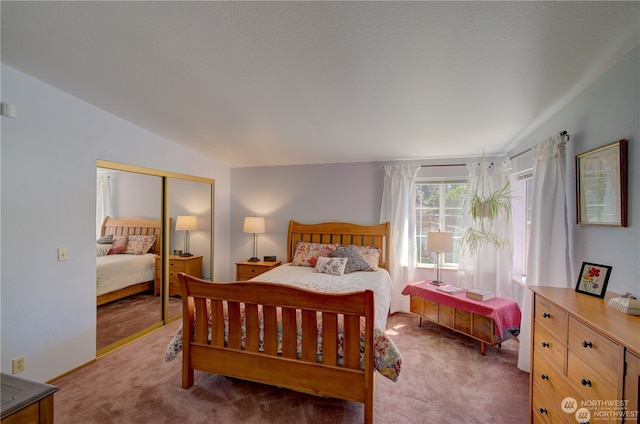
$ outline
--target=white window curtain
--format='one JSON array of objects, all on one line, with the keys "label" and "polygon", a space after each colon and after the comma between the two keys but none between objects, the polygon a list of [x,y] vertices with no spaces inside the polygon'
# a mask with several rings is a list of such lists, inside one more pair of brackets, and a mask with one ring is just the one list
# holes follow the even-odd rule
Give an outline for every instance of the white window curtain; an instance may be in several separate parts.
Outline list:
[{"label": "white window curtain", "polygon": [[527,287],[533,285],[541,285],[559,287],[570,287],[569,276],[569,269],[565,178],[566,180],[565,140],[560,134],[547,139],[532,148],[534,160],[532,206],[531,229],[526,280],[522,303],[523,306],[519,348],[518,368],[524,371],[530,372],[531,300],[531,292]]},{"label": "white window curtain", "polygon": [[101,227],[106,216],[112,216],[111,189],[110,176],[101,176],[97,176],[96,217],[96,239],[100,238]]},{"label": "white window curtain", "polygon": [[390,222],[391,230],[391,236],[389,258],[389,271],[392,281],[392,286],[390,312],[409,311],[409,297],[400,294],[408,283],[413,282],[416,271],[416,239],[415,208],[416,198],[415,185],[416,175],[421,166],[405,165],[400,166],[384,166],[385,174],[380,218],[380,222]]},{"label": "white window curtain", "polygon": [[[459,258],[458,285],[467,288],[476,288],[493,291],[497,296],[512,299],[512,267],[513,257],[511,217],[499,216],[494,220],[491,231],[495,233],[504,241],[505,245],[497,248],[492,244],[483,244],[472,254],[466,249],[461,249]],[[507,185],[507,191],[511,191],[510,184],[510,175],[511,165],[509,159],[493,165],[483,159],[481,163],[467,164],[469,175],[467,185],[468,189],[483,193],[492,193],[500,190]],[[466,206],[463,215],[463,227],[468,228],[475,225]]]}]

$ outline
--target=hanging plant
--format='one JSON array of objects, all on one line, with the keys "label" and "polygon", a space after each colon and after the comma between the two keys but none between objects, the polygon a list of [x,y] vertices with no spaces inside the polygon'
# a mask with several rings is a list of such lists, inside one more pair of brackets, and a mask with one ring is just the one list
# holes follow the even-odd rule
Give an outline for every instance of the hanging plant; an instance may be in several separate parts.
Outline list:
[{"label": "hanging plant", "polygon": [[482,170],[476,187],[468,193],[467,199],[465,201],[465,210],[467,210],[472,220],[471,226],[465,230],[461,238],[461,248],[468,250],[473,256],[483,244],[488,244],[493,245],[496,249],[508,245],[509,241],[500,236],[495,230],[494,223],[498,218],[503,217],[508,223],[512,212],[512,196],[508,180],[500,189],[485,194],[485,183],[484,185],[486,162],[483,155]]}]

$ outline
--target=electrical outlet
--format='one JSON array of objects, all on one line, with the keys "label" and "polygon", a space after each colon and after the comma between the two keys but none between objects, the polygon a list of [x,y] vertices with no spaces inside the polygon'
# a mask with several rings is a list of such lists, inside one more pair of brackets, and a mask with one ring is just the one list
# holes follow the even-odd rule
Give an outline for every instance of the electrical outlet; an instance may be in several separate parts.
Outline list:
[{"label": "electrical outlet", "polygon": [[20,357],[12,360],[12,370],[13,374],[16,374],[21,372],[25,370],[25,358],[26,357],[22,356]]},{"label": "electrical outlet", "polygon": [[68,260],[68,249],[66,248],[58,248],[57,251],[58,257],[58,261],[64,261]]}]

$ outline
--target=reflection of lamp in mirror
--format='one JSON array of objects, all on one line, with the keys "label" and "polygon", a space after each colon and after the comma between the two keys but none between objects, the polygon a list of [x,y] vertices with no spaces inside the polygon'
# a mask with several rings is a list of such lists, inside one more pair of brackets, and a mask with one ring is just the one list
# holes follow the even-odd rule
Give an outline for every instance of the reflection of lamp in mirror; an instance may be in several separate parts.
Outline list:
[{"label": "reflection of lamp in mirror", "polygon": [[197,230],[198,224],[197,216],[177,216],[175,231],[185,231],[184,246],[184,250],[180,256],[188,257],[189,256],[193,256],[189,251],[189,232],[192,231]]},{"label": "reflection of lamp in mirror", "polygon": [[245,217],[244,222],[243,228],[243,232],[252,234],[252,246],[251,257],[247,260],[250,262],[257,262],[260,260],[257,256],[257,234],[261,234],[265,233],[265,218],[253,216],[254,217]]},{"label": "reflection of lamp in mirror", "polygon": [[445,284],[442,280],[441,276],[442,268],[442,253],[453,252],[452,234],[451,232],[443,231],[429,231],[427,235],[427,250],[437,254],[436,263],[436,280],[431,282],[433,285],[441,285]]}]

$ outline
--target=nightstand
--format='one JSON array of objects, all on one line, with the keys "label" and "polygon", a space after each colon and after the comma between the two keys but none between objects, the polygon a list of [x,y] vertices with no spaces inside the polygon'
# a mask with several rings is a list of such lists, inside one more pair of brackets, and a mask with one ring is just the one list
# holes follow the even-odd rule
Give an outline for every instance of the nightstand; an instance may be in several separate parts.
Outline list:
[{"label": "nightstand", "polygon": [[282,261],[272,262],[266,262],[262,261],[254,262],[250,262],[245,260],[243,261],[236,262],[236,281],[246,281],[278,266],[281,265]]},{"label": "nightstand", "polygon": [[[169,255],[169,296],[180,295],[180,285],[178,279],[178,273],[182,272],[202,279],[202,266],[203,256],[193,256],[185,257],[174,255]],[[159,295],[162,280],[161,263],[161,258],[159,255],[156,259],[156,295]]]}]

